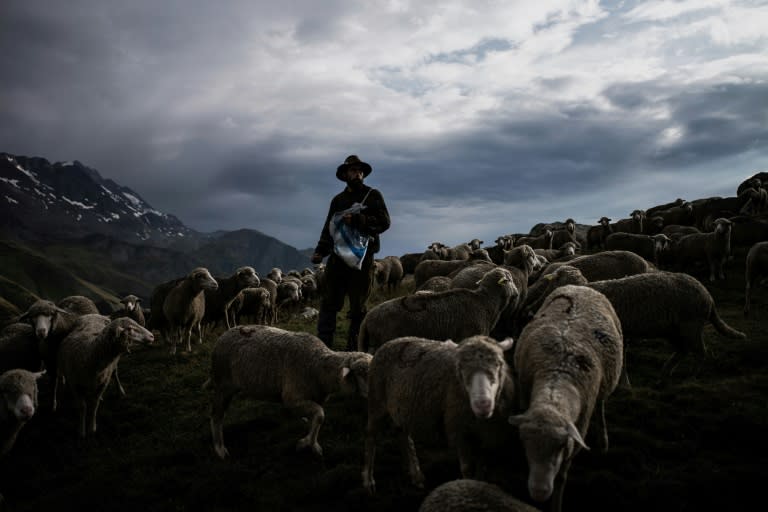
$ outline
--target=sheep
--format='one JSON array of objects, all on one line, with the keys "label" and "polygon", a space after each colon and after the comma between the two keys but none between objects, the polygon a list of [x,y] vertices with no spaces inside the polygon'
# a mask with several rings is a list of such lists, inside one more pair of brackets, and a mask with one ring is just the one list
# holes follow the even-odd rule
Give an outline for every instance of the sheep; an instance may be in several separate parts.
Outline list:
[{"label": "sheep", "polygon": [[276,314],[278,315],[282,312],[286,312],[289,314],[296,311],[302,299],[301,290],[301,282],[297,282],[289,278],[289,276],[285,276],[282,281],[277,287],[277,310]]},{"label": "sheep", "polygon": [[694,226],[687,226],[675,224],[671,224],[663,227],[661,233],[667,236],[671,241],[676,242],[680,238],[685,235],[697,233],[702,233],[699,229]]},{"label": "sheep", "polygon": [[723,264],[730,254],[730,239],[732,223],[728,219],[720,218],[715,222],[716,226],[713,233],[695,233],[681,237],[674,246],[673,259],[680,269],[685,269],[688,264],[703,260],[708,262],[710,272],[709,280],[713,282],[717,276],[721,279],[725,279]]},{"label": "sheep", "polygon": [[751,292],[756,283],[762,278],[768,276],[768,242],[760,242],[753,245],[748,252],[746,259],[745,280],[746,284],[745,291],[745,295],[744,316],[749,316],[751,307]]},{"label": "sheep", "polygon": [[228,306],[241,290],[250,287],[258,287],[260,283],[258,275],[252,267],[248,266],[244,266],[236,269],[234,273],[228,277],[219,277],[215,278],[218,285],[216,288],[209,288],[204,291],[205,297],[205,309],[202,321],[202,325],[215,325],[219,320],[223,318],[228,329],[233,326],[227,312]]},{"label": "sheep", "polygon": [[687,202],[681,198],[677,198],[675,201],[668,203],[652,207],[646,210],[646,216],[649,218],[656,216],[658,211],[667,210],[674,207],[678,207],[683,205]]},{"label": "sheep", "polygon": [[467,242],[467,243],[472,251],[479,249],[480,249],[484,242],[485,241],[475,238]]},{"label": "sheep", "polygon": [[555,262],[548,265],[542,272],[542,276],[553,272],[561,266],[566,264],[578,268],[590,282],[605,279],[613,279],[641,273],[652,272],[656,270],[654,266],[639,255],[629,251],[605,251],[599,253],[581,256],[565,262]]},{"label": "sheep", "polygon": [[[526,304],[523,316],[528,317],[538,309],[538,305],[556,288],[569,284],[586,286],[603,294],[611,303],[621,323],[625,340],[651,338],[666,338],[673,344],[674,352],[660,370],[661,381],[670,376],[683,357],[690,352],[705,354],[705,348],[702,334],[704,326],[709,323],[721,334],[732,339],[745,339],[745,335],[729,326],[720,318],[711,294],[698,280],[684,273],[666,272],[645,273],[622,278],[588,282],[576,268],[567,265],[557,269],[548,280],[549,286],[536,301]],[[625,384],[630,385],[626,370],[622,378]]]},{"label": "sheep", "polygon": [[614,231],[610,224],[611,220],[610,218],[603,216],[598,220],[598,225],[590,227],[587,233],[587,248],[591,250],[605,248],[605,239],[606,237]]},{"label": "sheep", "polygon": [[556,249],[534,249],[535,254],[542,256],[550,262],[566,257],[576,255],[577,246],[575,242],[570,241],[561,245]]},{"label": "sheep", "polygon": [[429,493],[420,506],[417,512],[487,512],[491,511],[520,512],[539,512],[536,508],[510,495],[496,485],[484,481],[468,479],[458,479],[441,484]]},{"label": "sheep", "polygon": [[98,314],[100,313],[97,306],[90,298],[79,295],[74,295],[65,297],[59,301],[58,300],[57,306],[70,312],[78,316],[81,316],[87,314]]},{"label": "sheep", "polygon": [[447,290],[451,288],[452,279],[448,276],[435,276],[430,278],[421,285],[416,288],[415,293],[439,292]]},{"label": "sheep", "polygon": [[75,405],[79,413],[79,436],[85,438],[87,431],[95,433],[97,429],[96,416],[102,397],[122,354],[129,353],[134,345],[150,343],[154,340],[153,334],[130,318],[125,317],[112,320],[101,315],[90,314],[78,318],[72,331],[62,340],[58,355],[58,372],[55,378],[54,393],[54,410],[56,410],[56,397],[58,386],[63,383],[70,391]]},{"label": "sheep", "polygon": [[304,275],[301,279],[301,291],[302,301],[309,302],[315,299],[318,293],[318,286],[316,278],[314,274],[309,275]]},{"label": "sheep", "polygon": [[6,371],[19,368],[31,371],[36,371],[41,369],[42,363],[42,358],[39,351],[37,338],[32,327],[26,323],[17,322],[7,326],[0,331],[0,374]]},{"label": "sheep", "polygon": [[270,279],[276,283],[276,284],[280,284],[280,282],[282,282],[283,275],[283,271],[279,268],[277,267],[273,267],[267,275],[266,277]]},{"label": "sheep", "polygon": [[210,378],[203,384],[204,389],[213,389],[210,423],[214,450],[222,460],[229,455],[223,436],[223,417],[234,395],[239,392],[252,399],[278,401],[296,410],[300,416],[309,418],[309,433],[297,442],[297,451],[308,447],[316,456],[322,456],[322,448],[318,442],[318,434],[324,420],[324,411],[322,405],[331,394],[338,392],[356,393],[365,398],[368,392],[368,370],[372,356],[357,352],[337,352],[330,349],[318,338],[308,333],[292,332],[272,327],[251,325],[232,328],[219,337],[213,350]]},{"label": "sheep", "polygon": [[121,299],[120,302],[123,306],[123,309],[115,311],[110,314],[110,318],[114,319],[125,316],[131,318],[144,328],[146,323],[141,304],[141,299],[135,295],[129,294]]},{"label": "sheep", "polygon": [[[271,325],[277,322],[277,313],[278,307],[277,298],[278,284],[269,278],[262,278],[259,287],[267,290],[270,295],[270,304],[266,321],[266,325]],[[324,276],[324,272],[318,274],[318,289],[320,289],[321,276]]]},{"label": "sheep", "polygon": [[386,256],[386,258],[374,260],[375,269],[374,273],[376,282],[381,289],[385,287],[390,291],[396,289],[400,284],[403,278],[403,267],[399,259],[395,256]]},{"label": "sheep", "polygon": [[186,351],[191,353],[191,343],[192,329],[197,326],[199,341],[202,345],[202,332],[200,324],[204,316],[205,308],[205,289],[218,289],[218,284],[206,268],[197,267],[187,277],[183,279],[169,291],[163,303],[163,314],[169,325],[169,341],[171,345],[170,354],[176,354],[176,345],[182,343],[186,337]]},{"label": "sheep", "polygon": [[668,247],[671,239],[663,234],[651,235],[618,232],[608,236],[605,241],[605,246],[608,251],[624,250],[633,252],[658,266],[660,256]]},{"label": "sheep", "polygon": [[456,270],[463,267],[475,264],[478,262],[491,262],[490,257],[485,249],[481,249],[472,253],[469,259],[465,260],[422,260],[416,267],[414,271],[414,284],[418,289],[428,278],[440,275],[447,275]]},{"label": "sheep", "polygon": [[244,288],[229,305],[228,313],[232,319],[235,327],[238,325],[238,317],[242,318],[248,317],[251,323],[264,325],[268,325],[271,319],[271,310],[272,302],[269,291],[264,288],[259,287],[257,288]]},{"label": "sheep", "polygon": [[13,369],[0,374],[0,457],[11,450],[21,429],[33,416],[38,405],[38,392],[37,381],[46,371],[33,372],[23,369]]},{"label": "sheep", "polygon": [[485,273],[475,289],[451,289],[446,291],[426,294],[416,294],[397,298],[382,302],[371,309],[363,320],[358,337],[358,351],[372,353],[388,340],[403,336],[419,336],[434,339],[461,339],[478,334],[488,335],[513,297],[517,298],[518,292],[508,271],[499,267]]},{"label": "sheep", "polygon": [[486,249],[492,262],[498,264],[503,264],[505,251],[512,249],[514,246],[515,237],[511,235],[504,235],[496,238],[494,247]]},{"label": "sheep", "polygon": [[[691,202],[694,221],[687,223],[695,226],[704,232],[708,230],[704,227],[711,221],[721,217],[726,218],[738,215],[744,205],[749,199],[746,194],[742,194],[735,197],[712,197],[699,199]],[[687,224],[684,222],[666,222],[669,224]]]},{"label": "sheep", "polygon": [[421,261],[422,253],[405,253],[399,258],[403,268],[404,275],[413,274],[414,271],[417,264]]},{"label": "sheep", "polygon": [[555,248],[560,248],[567,243],[572,243],[580,247],[575,234],[575,221],[569,217],[564,223],[564,228],[553,230],[553,232],[550,249]]},{"label": "sheep", "polygon": [[525,236],[515,239],[514,246],[528,245],[535,249],[552,249],[552,241],[554,233],[551,229],[547,229],[543,234],[535,237],[529,236]]},{"label": "sheep", "polygon": [[566,285],[555,290],[547,299],[517,341],[514,356],[516,394],[523,413],[509,417],[509,422],[518,427],[529,465],[528,488],[531,498],[539,503],[551,499],[550,510],[559,512],[568,471],[573,459],[581,448],[587,448],[584,440],[594,411],[602,435],[598,436],[602,450],[608,450],[608,440],[604,410],[605,401],[618,385],[623,356],[622,326],[610,302],[599,292],[582,286]]},{"label": "sheep", "polygon": [[477,463],[466,438],[468,433],[500,411],[499,416],[505,416],[513,405],[514,391],[512,378],[503,354],[513,346],[513,340],[507,339],[500,343],[486,336],[477,335],[464,339],[458,344],[417,337],[404,337],[393,340],[379,348],[370,364],[368,386],[368,417],[365,435],[365,456],[362,474],[364,488],[371,494],[375,494],[375,482],[373,476],[376,435],[385,428],[388,418],[402,431],[401,438],[411,481],[416,487],[423,487],[424,479],[414,446],[414,438],[429,438],[444,434],[448,445],[457,449],[460,469],[465,477],[474,471]]},{"label": "sheep", "polygon": [[728,219],[732,222],[731,237],[731,246],[749,248],[759,242],[768,240],[768,217],[764,216],[736,216]]}]

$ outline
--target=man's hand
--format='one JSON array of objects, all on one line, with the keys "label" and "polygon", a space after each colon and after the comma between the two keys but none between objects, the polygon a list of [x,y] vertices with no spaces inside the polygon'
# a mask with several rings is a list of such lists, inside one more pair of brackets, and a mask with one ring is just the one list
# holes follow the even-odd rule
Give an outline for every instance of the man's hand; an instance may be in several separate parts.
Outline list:
[{"label": "man's hand", "polygon": [[318,264],[322,262],[323,258],[323,256],[319,253],[315,252],[311,257],[311,262],[314,264]]}]

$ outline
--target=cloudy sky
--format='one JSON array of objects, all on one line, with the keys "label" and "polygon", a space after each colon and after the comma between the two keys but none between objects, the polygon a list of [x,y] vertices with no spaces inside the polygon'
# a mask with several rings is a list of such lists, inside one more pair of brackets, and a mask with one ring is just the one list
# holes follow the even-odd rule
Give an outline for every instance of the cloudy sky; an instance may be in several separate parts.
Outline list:
[{"label": "cloudy sky", "polygon": [[344,186],[334,176],[336,166],[354,152],[375,168],[367,183],[383,191],[393,223],[382,239],[382,255],[421,251],[433,240],[453,245],[477,237],[491,245],[500,234],[528,231],[533,224],[572,218],[591,225],[603,214],[618,220],[633,210],[673,200],[734,195],[737,183],[768,166],[768,1],[697,0],[636,2],[544,0],[525,1],[337,0],[230,1],[186,0],[3,0],[0,9],[0,151],[57,161],[78,160],[136,191],[155,208],[176,215],[188,226],[203,231],[254,228],[301,249],[315,246],[331,197]]}]

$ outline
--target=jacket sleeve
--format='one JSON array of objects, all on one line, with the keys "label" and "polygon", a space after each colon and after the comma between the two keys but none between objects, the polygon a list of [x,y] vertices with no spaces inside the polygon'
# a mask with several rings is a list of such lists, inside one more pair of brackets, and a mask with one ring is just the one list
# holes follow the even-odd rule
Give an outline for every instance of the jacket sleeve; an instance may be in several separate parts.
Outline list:
[{"label": "jacket sleeve", "polygon": [[368,234],[373,235],[378,235],[386,231],[390,226],[390,217],[382,195],[377,189],[372,189],[365,203],[367,208],[360,213],[355,219],[355,227]]},{"label": "jacket sleeve", "polygon": [[333,240],[330,234],[328,225],[332,216],[335,211],[334,202],[332,199],[328,213],[322,228],[320,238],[316,246],[315,251],[323,256],[327,256],[330,255],[333,249]]}]

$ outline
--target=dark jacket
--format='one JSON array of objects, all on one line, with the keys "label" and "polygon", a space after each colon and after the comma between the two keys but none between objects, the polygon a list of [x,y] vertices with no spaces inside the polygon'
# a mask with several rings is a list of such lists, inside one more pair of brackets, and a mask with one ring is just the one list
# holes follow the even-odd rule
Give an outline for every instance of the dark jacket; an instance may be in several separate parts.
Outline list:
[{"label": "dark jacket", "polygon": [[387,230],[390,225],[390,218],[383,197],[379,191],[364,184],[359,190],[355,191],[347,187],[332,199],[315,252],[328,257],[333,251],[333,240],[330,234],[328,225],[333,214],[351,207],[356,202],[360,202],[369,194],[364,204],[366,208],[360,213],[352,216],[352,225],[361,231],[373,237],[369,245],[370,253],[377,253],[380,249],[379,234]]}]

